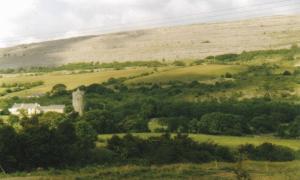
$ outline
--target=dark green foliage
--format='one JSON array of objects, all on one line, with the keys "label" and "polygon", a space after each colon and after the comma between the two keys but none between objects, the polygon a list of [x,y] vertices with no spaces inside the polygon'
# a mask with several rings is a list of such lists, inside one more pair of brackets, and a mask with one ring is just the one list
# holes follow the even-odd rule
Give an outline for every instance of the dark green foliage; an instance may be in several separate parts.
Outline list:
[{"label": "dark green foliage", "polygon": [[276,131],[279,125],[279,122],[272,118],[272,116],[264,115],[260,115],[262,116],[257,116],[252,119],[251,118],[250,124],[253,129],[256,133],[268,133]]},{"label": "dark green foliage", "polygon": [[230,73],[226,73],[225,76],[225,78],[232,78],[234,76]]},{"label": "dark green foliage", "polygon": [[169,118],[163,118],[159,120],[163,123],[161,124],[163,124],[167,125],[169,133],[170,132],[176,132],[187,133],[188,131],[188,125],[189,119],[188,119],[185,117],[173,117]]},{"label": "dark green foliage", "polygon": [[57,84],[54,86],[53,87],[51,91],[51,94],[54,96],[58,96],[63,95],[67,93],[67,89],[66,85],[62,84]]},{"label": "dark green foliage", "polygon": [[56,122],[55,126],[44,122],[45,119],[50,120],[52,116],[48,116],[46,117],[41,117],[44,119],[42,123],[39,123],[39,117],[37,116],[30,118],[23,118],[21,123],[22,129],[17,132],[11,127],[3,124],[0,125],[0,164],[3,169],[8,172],[20,170],[30,170],[38,168],[48,168],[53,167],[60,168],[72,165],[73,166],[89,163],[93,161],[93,150],[95,147],[96,134],[93,129],[88,123],[79,121],[75,124],[70,121],[67,117],[63,117],[59,118],[59,122]]},{"label": "dark green foliage", "polygon": [[257,57],[263,57],[261,58],[271,57],[277,55],[278,55],[282,56],[283,60],[294,60],[294,55],[299,52],[300,52],[300,48],[296,45],[293,45],[290,49],[286,49],[270,50],[264,50],[252,51],[248,52],[244,51],[240,54],[226,54],[215,56],[209,56],[205,59],[210,60],[217,60],[215,61],[226,63],[226,62],[239,61],[237,60],[244,61],[249,61],[254,59]]},{"label": "dark green foliage", "polygon": [[300,116],[297,116],[293,122],[289,124],[285,125],[281,125],[278,129],[278,133],[277,131],[278,136],[288,138],[296,138],[300,137]]},{"label": "dark green foliage", "polygon": [[113,136],[108,142],[107,148],[112,151],[119,155],[124,161],[142,160],[152,164],[162,164],[184,162],[189,162],[200,163],[212,161],[214,160],[231,162],[235,160],[234,154],[228,148],[214,144],[210,143],[197,143],[191,139],[186,135],[179,134],[175,137],[171,138],[169,134],[165,134],[159,137],[152,137],[148,139],[142,139],[129,134],[121,138],[117,136]]},{"label": "dark green foliage", "polygon": [[13,171],[16,166],[17,166],[18,162],[18,160],[16,156],[17,152],[17,149],[16,145],[18,145],[18,138],[17,134],[13,128],[9,126],[3,125],[5,124],[0,124],[0,165],[3,170],[10,172],[8,171]]},{"label": "dark green foliage", "polygon": [[236,61],[238,59],[239,55],[237,54],[223,54],[225,55],[221,55],[215,56],[215,58],[217,61],[224,62]]},{"label": "dark green foliage", "polygon": [[139,116],[131,115],[132,116],[127,116],[125,119],[120,122],[120,125],[124,132],[147,132],[148,130],[148,121]]},{"label": "dark green foliage", "polygon": [[239,152],[246,155],[249,159],[253,160],[268,161],[291,161],[295,159],[295,152],[292,150],[286,147],[276,145],[269,143],[264,143],[256,147],[250,144],[248,144],[244,145],[239,148]]},{"label": "dark green foliage", "polygon": [[285,76],[289,76],[293,74],[291,72],[286,70],[286,72],[285,70],[282,74]]},{"label": "dark green foliage", "polygon": [[113,93],[114,92],[110,89],[100,84],[93,84],[88,86],[84,89],[88,95],[88,93],[94,93],[104,95]]},{"label": "dark green foliage", "polygon": [[244,127],[243,118],[243,117],[235,115],[216,112],[217,113],[211,113],[203,115],[196,125],[198,132],[202,133],[215,134],[236,135],[240,135],[244,132],[246,132],[246,127]]},{"label": "dark green foliage", "polygon": [[[118,87],[125,90],[115,89],[115,85],[94,84],[80,87],[85,93],[85,115],[79,119],[89,122],[98,133],[148,132],[147,124],[151,118],[158,118],[166,126],[168,131],[173,132],[187,132],[216,134],[239,135],[255,133],[273,133],[277,131],[280,124],[292,122],[299,113],[300,106],[292,103],[273,101],[270,98],[266,99],[252,99],[246,100],[228,99],[210,100],[199,102],[187,102],[177,97],[186,94],[193,94],[196,96],[201,96],[211,92],[227,90],[237,85],[233,82],[229,81],[221,82],[214,84],[204,84],[196,81],[186,82],[187,83],[174,81],[162,84],[147,84],[147,83],[129,86],[122,83],[117,83]],[[39,98],[26,99],[14,98],[8,99],[4,111],[13,105],[13,103],[31,103],[36,102],[42,105],[57,104],[64,104],[69,107],[71,107],[71,96],[69,91],[67,94],[52,96],[47,95]],[[219,112],[225,116],[212,121],[213,132],[206,128],[200,130],[198,126],[202,124],[197,122],[206,114]],[[227,124],[227,120],[219,120],[223,118],[229,119]],[[68,113],[72,113],[72,108],[69,109]],[[272,87],[266,85],[266,90]],[[207,126],[209,124],[203,123]]]},{"label": "dark green foliage", "polygon": [[100,134],[109,133],[114,133],[118,131],[116,127],[116,122],[115,122],[112,114],[111,113],[111,112],[103,110],[92,110],[87,112],[86,112],[82,118],[83,119],[91,124],[96,131]]},{"label": "dark green foliage", "polygon": [[177,66],[185,66],[185,63],[181,61],[174,61],[172,64],[172,65]]}]

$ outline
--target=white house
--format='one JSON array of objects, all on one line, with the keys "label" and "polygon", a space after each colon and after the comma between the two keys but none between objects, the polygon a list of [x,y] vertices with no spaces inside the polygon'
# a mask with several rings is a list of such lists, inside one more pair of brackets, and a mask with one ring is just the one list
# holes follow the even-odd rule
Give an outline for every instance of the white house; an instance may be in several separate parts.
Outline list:
[{"label": "white house", "polygon": [[51,112],[64,113],[65,105],[55,105],[45,106],[41,106],[37,103],[31,104],[27,104],[23,103],[19,104],[15,103],[9,110],[10,113],[14,115],[21,115],[22,111],[26,113],[29,117],[30,116],[38,114],[45,112]]},{"label": "white house", "polygon": [[41,106],[41,108],[42,112],[46,113],[47,112],[51,112],[64,113],[65,105],[51,105],[49,106]]}]

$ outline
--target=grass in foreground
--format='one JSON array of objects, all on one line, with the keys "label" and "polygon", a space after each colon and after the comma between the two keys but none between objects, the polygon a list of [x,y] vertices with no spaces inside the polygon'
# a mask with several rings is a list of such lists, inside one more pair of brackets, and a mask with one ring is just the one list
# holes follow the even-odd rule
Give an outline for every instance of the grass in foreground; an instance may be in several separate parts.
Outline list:
[{"label": "grass in foreground", "polygon": [[[108,167],[110,166],[97,166],[74,170],[61,170],[40,171],[29,174],[24,173],[22,174],[13,174],[8,176],[0,175],[0,179],[11,180],[76,180],[102,179],[113,180],[137,180],[141,179],[145,180],[156,179],[160,180],[187,179],[218,179],[227,180],[236,179],[235,171],[237,168],[237,163],[229,163],[211,162],[213,163],[201,164],[180,164],[156,166],[143,166],[131,165]],[[242,169],[249,173],[252,179],[276,180],[289,179],[298,179],[300,176],[300,161],[296,161],[281,163],[266,162],[244,161],[242,164]]]}]

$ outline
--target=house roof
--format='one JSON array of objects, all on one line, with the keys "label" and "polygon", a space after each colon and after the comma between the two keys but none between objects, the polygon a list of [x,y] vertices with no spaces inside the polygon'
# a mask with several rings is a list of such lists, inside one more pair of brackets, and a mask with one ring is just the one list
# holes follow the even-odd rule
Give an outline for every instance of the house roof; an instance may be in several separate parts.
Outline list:
[{"label": "house roof", "polygon": [[28,109],[37,108],[41,106],[37,103],[27,103],[29,104],[21,103],[22,104],[15,103],[12,107],[12,108],[19,109]]},{"label": "house roof", "polygon": [[65,105],[51,105],[47,106],[41,106],[41,107],[43,110],[48,109],[46,110],[53,109],[64,109],[65,107]]}]

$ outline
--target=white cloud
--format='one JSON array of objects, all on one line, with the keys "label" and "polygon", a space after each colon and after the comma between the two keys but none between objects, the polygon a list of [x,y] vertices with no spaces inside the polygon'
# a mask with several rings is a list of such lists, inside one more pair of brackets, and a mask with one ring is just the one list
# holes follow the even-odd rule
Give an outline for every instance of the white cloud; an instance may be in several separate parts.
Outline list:
[{"label": "white cloud", "polygon": [[[30,42],[33,40],[45,40],[50,38],[66,37],[88,33],[99,32],[106,32],[110,30],[121,30],[130,27],[141,27],[165,25],[198,22],[220,20],[250,16],[254,14],[265,15],[272,15],[280,12],[293,13],[298,12],[294,9],[300,6],[296,0],[277,1],[273,0],[0,0],[0,46],[15,44],[25,42]],[[260,6],[252,7],[256,4],[265,4]],[[230,9],[230,11],[225,11],[225,9]],[[195,16],[187,16],[193,14]]]}]

